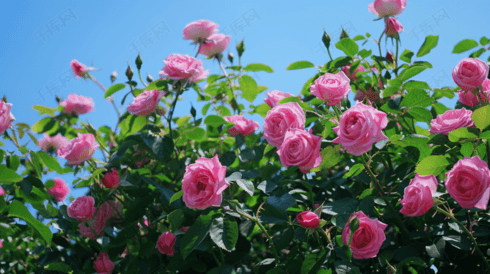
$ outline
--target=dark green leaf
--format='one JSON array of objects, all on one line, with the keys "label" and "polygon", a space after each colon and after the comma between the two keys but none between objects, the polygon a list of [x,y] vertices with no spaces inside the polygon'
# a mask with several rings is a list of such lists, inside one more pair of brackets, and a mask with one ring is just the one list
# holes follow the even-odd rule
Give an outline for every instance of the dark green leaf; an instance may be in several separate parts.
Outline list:
[{"label": "dark green leaf", "polygon": [[400,59],[405,62],[410,64],[411,62],[411,58],[413,57],[414,53],[411,51],[407,49],[406,48],[400,56]]},{"label": "dark green leaf", "polygon": [[181,253],[184,259],[202,242],[209,232],[212,222],[212,217],[205,215],[200,215],[196,222],[187,230],[182,239],[180,243],[180,247]]},{"label": "dark green leaf", "polygon": [[429,123],[431,122],[432,118],[430,111],[425,108],[417,106],[410,108],[408,112],[411,115],[418,121]]},{"label": "dark green leaf", "polygon": [[23,179],[23,177],[19,175],[14,171],[10,169],[3,165],[0,165],[0,184],[4,184],[6,185],[22,181]]},{"label": "dark green leaf", "polygon": [[212,240],[220,247],[225,250],[230,251],[234,248],[238,239],[238,226],[235,220],[228,218],[219,217],[213,220],[212,224],[209,231]]},{"label": "dark green leaf", "polygon": [[214,115],[210,115],[206,117],[204,121],[204,124],[209,125],[216,127],[227,123],[222,117]]},{"label": "dark green leaf", "polygon": [[38,232],[42,237],[47,245],[51,245],[52,235],[51,230],[41,222],[35,219],[24,205],[19,201],[13,201],[9,206],[9,217],[19,218],[23,220]]},{"label": "dark green leaf", "polygon": [[48,168],[51,171],[55,171],[59,174],[63,174],[63,170],[62,168],[56,159],[48,155],[46,152],[42,151],[38,151],[37,154]]},{"label": "dark green leaf", "polygon": [[183,194],[183,190],[181,190],[177,192],[173,195],[172,196],[169,203],[170,204],[182,197],[184,193]]},{"label": "dark green leaf", "polygon": [[53,118],[49,117],[47,117],[40,120],[33,125],[31,129],[36,133],[42,133],[50,130],[54,126],[56,122]]}]

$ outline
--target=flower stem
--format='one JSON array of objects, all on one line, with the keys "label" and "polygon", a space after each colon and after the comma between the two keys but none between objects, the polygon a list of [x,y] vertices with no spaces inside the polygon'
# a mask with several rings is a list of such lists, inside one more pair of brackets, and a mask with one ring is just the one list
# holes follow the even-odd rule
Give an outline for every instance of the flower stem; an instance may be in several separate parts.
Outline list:
[{"label": "flower stem", "polygon": [[452,212],[452,211],[447,212],[442,209],[438,207],[436,208],[437,212],[441,213],[449,218],[458,224],[458,225],[468,237],[469,237],[473,244],[477,253],[482,259],[484,263],[485,267],[487,271],[490,271],[490,265],[489,263],[482,252],[478,246],[478,244],[473,236],[468,230],[460,221],[456,219]]},{"label": "flower stem", "polygon": [[198,49],[194,57],[194,58],[198,58],[197,57],[199,54],[199,52],[201,48],[202,43],[199,43]]},{"label": "flower stem", "polygon": [[397,72],[398,64],[399,48],[399,41],[400,40],[396,39],[396,52],[394,67],[395,65],[394,71],[397,78],[398,76],[398,70]]},{"label": "flower stem", "polygon": [[[114,132],[115,133],[117,132],[117,128],[119,123],[119,120],[121,116],[120,111],[115,103],[113,96],[111,95],[108,100],[113,106],[117,114],[118,118],[118,119]],[[87,74],[91,80],[99,86],[99,89],[100,87],[105,94],[106,90],[103,85],[96,80],[90,73],[87,73]]]},{"label": "flower stem", "polygon": [[379,53],[380,53],[380,57],[382,56],[381,45],[381,40],[384,34],[385,34],[385,30],[383,30],[383,31],[377,43],[378,43]]},{"label": "flower stem", "polygon": [[138,72],[140,80],[145,87],[149,87],[148,86],[143,80],[139,69]]},{"label": "flower stem", "polygon": [[236,105],[231,107],[237,112],[238,112],[238,106],[237,101],[235,96],[235,92],[233,86],[233,84],[231,80],[222,63],[220,58],[218,58],[218,62],[220,67],[228,81],[233,94],[233,100],[232,102]]},{"label": "flower stem", "polygon": [[331,60],[332,62],[333,60],[333,59],[329,49],[328,47],[327,50],[329,56]]}]

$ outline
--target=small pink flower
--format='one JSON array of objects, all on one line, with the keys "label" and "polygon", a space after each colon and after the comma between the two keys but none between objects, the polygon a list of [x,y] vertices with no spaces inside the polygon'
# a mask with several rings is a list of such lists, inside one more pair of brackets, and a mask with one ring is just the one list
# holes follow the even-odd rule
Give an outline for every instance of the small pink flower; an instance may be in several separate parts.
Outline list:
[{"label": "small pink flower", "polygon": [[157,247],[160,253],[165,254],[169,256],[174,256],[174,247],[176,240],[176,236],[172,233],[167,231],[162,234],[159,238],[157,242]]},{"label": "small pink flower", "polygon": [[313,135],[304,130],[298,129],[289,129],[286,133],[284,141],[277,152],[281,162],[284,167],[297,166],[302,173],[308,173],[310,169],[318,167],[322,163],[322,158],[320,154],[321,143],[322,137]]},{"label": "small pink flower", "polygon": [[379,252],[381,246],[386,239],[384,231],[388,225],[381,222],[377,219],[371,219],[361,211],[352,214],[345,226],[342,233],[342,240],[344,245],[348,245],[351,233],[349,225],[351,218],[357,217],[359,221],[359,227],[354,233],[351,243],[350,248],[351,249],[353,258],[358,259],[363,259],[374,258]]},{"label": "small pink flower", "polygon": [[230,128],[229,128],[228,132],[233,136],[235,136],[239,134],[239,133],[245,136],[252,134],[260,127],[259,123],[250,119],[250,120],[241,115],[235,115],[231,116],[224,117],[224,118],[227,122],[231,122],[235,124],[236,125]]},{"label": "small pink flower", "polygon": [[69,188],[63,180],[59,178],[52,179],[55,183],[55,185],[47,191],[53,198],[59,202],[63,202],[68,194],[69,194],[70,190]]},{"label": "small pink flower", "polygon": [[347,65],[347,66],[342,67],[342,70],[348,78],[352,81],[356,81],[356,75],[358,72],[362,72],[366,70],[362,65],[359,65],[357,69],[351,74],[350,75],[350,71],[351,65]]},{"label": "small pink flower", "polygon": [[452,75],[454,81],[462,90],[467,91],[471,91],[482,85],[485,80],[488,76],[489,68],[487,64],[477,58],[463,58],[453,70]]},{"label": "small pink flower", "polygon": [[479,105],[477,104],[483,103],[486,101],[490,101],[490,79],[485,79],[482,85],[483,89],[483,91],[479,91],[478,93],[479,97],[476,97],[473,92],[474,91],[469,90],[465,91],[466,90],[460,90],[458,93],[459,97],[458,101],[463,104],[469,106],[473,107]]},{"label": "small pink flower", "polygon": [[187,226],[179,228],[179,231],[184,232],[186,232],[190,227],[191,226]]},{"label": "small pink flower", "polygon": [[113,169],[112,172],[109,172],[105,174],[102,180],[102,182],[106,188],[117,188],[119,185],[120,180],[119,177],[119,172],[115,169]]},{"label": "small pink flower", "polygon": [[131,104],[127,108],[129,113],[140,116],[146,116],[156,111],[157,107],[160,102],[161,98],[167,93],[161,90],[147,90],[137,96]]},{"label": "small pink flower", "polygon": [[93,197],[89,196],[81,196],[74,200],[71,205],[67,208],[67,212],[69,216],[76,219],[81,222],[85,222],[89,221],[94,217],[95,213],[96,210],[94,206],[95,202]]},{"label": "small pink flower", "polygon": [[199,53],[209,57],[213,56],[222,52],[227,48],[230,41],[231,36],[218,33],[217,33],[208,37],[205,44],[202,44]]},{"label": "small pink flower", "polygon": [[65,108],[63,112],[70,114],[74,114],[79,115],[88,113],[93,111],[94,109],[94,103],[92,98],[88,97],[80,96],[74,93],[69,95],[68,94],[68,99],[61,102],[60,105]]},{"label": "small pink flower", "polygon": [[63,147],[60,147],[57,151],[58,156],[65,158],[68,162],[65,164],[72,165],[79,165],[85,161],[90,159],[100,144],[96,143],[94,135],[89,133],[87,134],[78,133],[78,137],[71,139],[67,145]]},{"label": "small pink flower", "polygon": [[4,240],[0,239],[0,248],[3,248],[3,241]]},{"label": "small pink flower", "polygon": [[217,154],[211,159],[201,157],[193,164],[187,166],[182,182],[183,200],[188,208],[195,209],[205,209],[211,206],[220,206],[222,199],[222,193],[230,184],[225,180],[227,167],[221,165]]},{"label": "small pink flower", "polygon": [[187,25],[184,29],[183,32],[185,41],[186,40],[192,40],[194,41],[207,39],[210,36],[218,32],[218,29],[219,25],[211,21],[207,20],[197,20],[199,21],[192,22]]},{"label": "small pink flower", "polygon": [[87,67],[75,59],[70,62],[70,65],[74,73],[76,78],[80,78],[81,77],[85,78],[88,71]]},{"label": "small pink flower", "polygon": [[410,184],[405,189],[403,199],[399,202],[404,206],[399,212],[408,216],[420,216],[428,212],[433,205],[433,200],[432,196],[436,193],[438,185],[434,175],[421,176],[423,175],[416,174],[415,178],[411,180]]},{"label": "small pink flower", "polygon": [[267,98],[264,99],[264,102],[272,108],[273,108],[278,105],[278,102],[283,99],[286,98],[295,96],[292,94],[288,93],[277,90],[273,90],[273,91],[266,93]]},{"label": "small pink flower", "polygon": [[316,210],[319,206],[319,204],[315,203],[314,206]]},{"label": "small pink flower", "polygon": [[396,18],[392,17],[389,17],[386,19],[385,32],[388,37],[393,36],[399,33],[404,29],[402,25]]},{"label": "small pink flower", "polygon": [[348,94],[351,90],[350,83],[349,79],[343,71],[341,71],[336,74],[327,73],[315,80],[314,84],[310,86],[310,92],[318,98],[327,102],[327,105],[332,106],[337,104],[341,102]]},{"label": "small pink flower", "polygon": [[94,264],[94,268],[96,269],[97,273],[102,274],[111,274],[115,266],[113,262],[110,259],[108,254],[104,252],[103,252],[101,253],[100,253]]},{"label": "small pink flower", "polygon": [[2,187],[0,185],[0,196],[4,196],[6,194]]},{"label": "small pink flower", "polygon": [[158,75],[163,78],[168,78],[174,80],[183,80],[187,79],[191,82],[196,82],[200,80],[205,79],[209,72],[208,70],[205,71],[202,65],[202,61],[194,58],[187,55],[175,54],[170,54],[164,61],[165,65]]},{"label": "small pink flower", "polygon": [[381,17],[392,16],[400,14],[405,8],[407,4],[407,0],[376,0],[372,3],[368,5],[368,11],[373,13],[377,16],[381,18]]},{"label": "small pink flower", "polygon": [[313,212],[309,211],[304,211],[300,213],[295,217],[300,225],[305,228],[314,229],[318,227],[320,219],[318,215]]},{"label": "small pink flower", "polygon": [[12,104],[8,103],[6,103],[2,100],[0,100],[0,135],[4,133],[6,129],[10,127],[12,123],[15,119],[12,113],[11,112]]},{"label": "small pink flower", "polygon": [[449,110],[443,114],[437,115],[436,119],[433,119],[430,124],[431,124],[430,133],[433,134],[442,133],[440,134],[448,135],[452,131],[462,127],[475,127],[474,123],[472,119],[472,110],[461,109]]},{"label": "small pink flower", "polygon": [[67,138],[63,136],[59,133],[51,138],[47,133],[44,133],[44,138],[40,139],[38,143],[42,150],[47,152],[51,151],[55,151],[55,152],[61,147],[66,146],[68,142]]}]

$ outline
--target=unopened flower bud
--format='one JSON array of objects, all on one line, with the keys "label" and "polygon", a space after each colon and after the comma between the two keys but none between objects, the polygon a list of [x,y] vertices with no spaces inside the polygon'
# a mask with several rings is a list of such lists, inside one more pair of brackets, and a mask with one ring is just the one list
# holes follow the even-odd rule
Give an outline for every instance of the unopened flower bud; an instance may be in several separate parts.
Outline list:
[{"label": "unopened flower bud", "polygon": [[229,63],[233,63],[233,59],[234,57],[233,53],[229,52],[228,55],[228,60],[231,62]]},{"label": "unopened flower bud", "polygon": [[392,52],[388,51],[386,55],[386,59],[387,59],[392,63],[394,63],[393,55]]},{"label": "unopened flower bud", "polygon": [[147,78],[146,79],[149,83],[153,82],[153,78],[148,72],[147,74]]},{"label": "unopened flower bud", "polygon": [[340,39],[349,38],[349,36],[346,31],[342,28],[342,32],[340,38]]},{"label": "unopened flower bud", "polygon": [[110,76],[111,81],[113,84],[116,79],[117,77],[117,73],[115,70]]},{"label": "unopened flower bud", "polygon": [[138,70],[140,70],[143,62],[140,56],[140,54],[138,54],[137,59],[136,57],[135,63],[137,67]]},{"label": "unopened flower bud", "polygon": [[126,71],[126,75],[128,79],[128,81],[131,81],[134,74],[133,71],[129,65],[128,66],[128,67]]},{"label": "unopened flower bud", "polygon": [[238,43],[236,47],[239,57],[241,57],[244,51],[245,51],[244,40],[243,40],[239,43]]},{"label": "unopened flower bud", "polygon": [[324,30],[324,34],[322,36],[322,40],[324,44],[327,49],[331,46],[330,45],[331,38],[328,33],[325,32],[325,30]]}]

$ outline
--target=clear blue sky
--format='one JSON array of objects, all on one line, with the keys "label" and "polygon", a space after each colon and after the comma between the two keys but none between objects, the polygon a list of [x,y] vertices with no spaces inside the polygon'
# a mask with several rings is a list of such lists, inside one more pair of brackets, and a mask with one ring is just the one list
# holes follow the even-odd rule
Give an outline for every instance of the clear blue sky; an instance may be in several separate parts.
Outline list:
[{"label": "clear blue sky", "polygon": [[[1,95],[6,94],[17,122],[32,124],[40,118],[32,106],[38,104],[55,107],[54,95],[58,94],[65,99],[70,93],[93,97],[95,102],[95,112],[82,116],[81,120],[90,122],[97,127],[105,124],[113,127],[116,117],[113,107],[103,99],[103,93],[94,83],[74,78],[70,71],[69,63],[73,58],[101,70],[92,74],[106,86],[110,86],[109,75],[116,70],[122,83],[125,79],[124,73],[128,60],[135,70],[134,61],[139,49],[144,62],[142,72],[149,73],[156,79],[166,57],[172,53],[195,55],[196,48],[183,38],[182,30],[187,23],[200,19],[207,19],[220,24],[220,30],[232,36],[230,48],[236,55],[234,47],[240,40],[245,39],[246,50],[243,59],[243,64],[258,62],[270,65],[276,72],[271,74],[261,72],[253,75],[259,84],[283,91],[298,94],[306,80],[315,74],[315,68],[288,72],[286,68],[293,61],[306,60],[322,66],[329,59],[320,39],[324,29],[333,36],[333,44],[338,40],[340,25],[344,26],[352,37],[358,34],[370,33],[377,39],[384,27],[382,21],[372,21],[376,17],[367,11],[370,0],[314,1],[292,1],[288,2],[256,1],[197,1],[193,0],[165,1],[32,1],[6,2],[0,12],[1,33],[0,54]],[[434,87],[454,86],[451,76],[452,68],[468,54],[451,54],[454,45],[462,39],[471,38],[479,41],[480,37],[488,33],[490,6],[487,0],[478,0],[462,2],[408,0],[407,8],[398,18],[405,28],[405,32],[401,33],[402,44],[400,52],[407,48],[416,52],[428,34],[440,34],[438,47],[422,59],[432,63],[434,68],[423,72],[417,79],[427,81]],[[184,95],[186,100],[179,103],[175,116],[188,115],[192,103],[198,110],[198,115],[203,104],[196,102],[195,92],[191,91]],[[220,73],[217,62],[199,57],[210,73]],[[365,46],[378,52],[376,45],[371,41]],[[62,176],[70,186],[74,176]],[[342,54],[332,45],[334,58]],[[261,94],[255,101],[256,105],[261,103],[265,95]],[[394,48],[389,40],[382,48]],[[116,102],[121,102],[122,94],[115,94]],[[455,99],[446,102],[451,108],[455,104]],[[84,191],[76,191],[74,195],[79,197]],[[263,119],[256,115],[256,120],[262,123]]]}]

